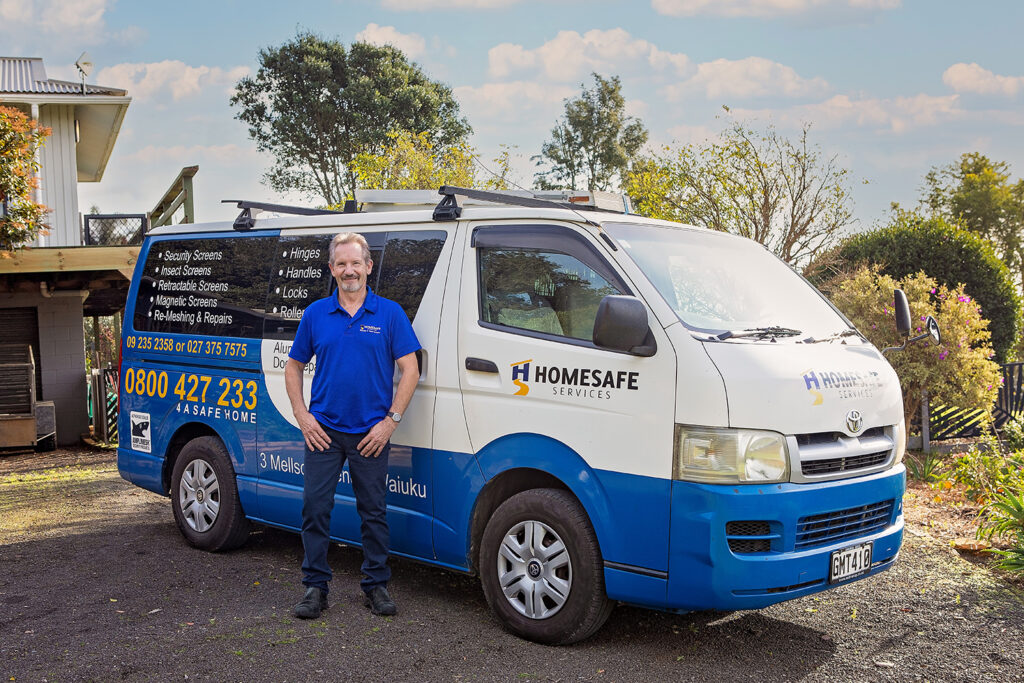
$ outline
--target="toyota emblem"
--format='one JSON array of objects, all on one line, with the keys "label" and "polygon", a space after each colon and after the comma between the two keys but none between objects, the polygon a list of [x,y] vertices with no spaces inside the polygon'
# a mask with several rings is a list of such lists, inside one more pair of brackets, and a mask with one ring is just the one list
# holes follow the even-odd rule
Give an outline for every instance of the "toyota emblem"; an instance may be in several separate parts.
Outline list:
[{"label": "toyota emblem", "polygon": [[863,418],[861,412],[857,410],[850,410],[846,417],[846,426],[851,433],[856,433],[861,430],[863,423]]}]

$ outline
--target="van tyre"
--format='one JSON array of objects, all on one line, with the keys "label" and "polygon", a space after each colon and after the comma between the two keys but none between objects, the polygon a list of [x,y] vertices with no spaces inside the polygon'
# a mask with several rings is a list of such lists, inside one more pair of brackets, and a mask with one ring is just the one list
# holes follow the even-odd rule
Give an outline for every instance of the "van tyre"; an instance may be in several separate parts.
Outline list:
[{"label": "van tyre", "polygon": [[170,491],[174,518],[182,534],[192,546],[213,552],[231,549],[240,546],[247,540],[251,526],[245,517],[239,499],[234,471],[227,450],[219,437],[206,436],[191,440],[183,447],[174,464]]},{"label": "van tyre", "polygon": [[570,493],[557,489],[533,489],[514,495],[499,506],[488,521],[481,540],[480,561],[481,582],[488,604],[509,631],[523,638],[545,644],[560,645],[578,642],[592,635],[605,623],[614,605],[606,596],[602,558],[595,533],[583,508]]}]

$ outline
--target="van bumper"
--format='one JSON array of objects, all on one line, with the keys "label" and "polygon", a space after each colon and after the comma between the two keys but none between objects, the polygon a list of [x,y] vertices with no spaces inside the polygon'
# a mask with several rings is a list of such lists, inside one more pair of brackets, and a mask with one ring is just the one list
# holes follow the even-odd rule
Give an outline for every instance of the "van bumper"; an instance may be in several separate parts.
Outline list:
[{"label": "van bumper", "polygon": [[122,478],[136,485],[154,492],[166,495],[167,491],[164,489],[162,476],[164,460],[163,458],[118,447],[117,452],[118,472]]},{"label": "van bumper", "polygon": [[[904,524],[902,502],[905,485],[905,467],[899,465],[883,472],[855,478],[823,483],[727,486],[698,484],[676,481],[672,483],[672,514],[666,608],[677,610],[721,609],[725,610],[754,609],[821,591],[876,574],[893,565],[900,548]],[[832,551],[872,542],[871,568],[866,574],[829,584],[829,570]],[[731,549],[726,529],[727,523],[743,521],[768,522],[772,537],[769,551],[743,552],[742,543]],[[798,527],[806,530],[807,517],[816,516],[809,536],[800,534]],[[874,524],[863,520],[870,515],[859,512],[869,505]],[[846,537],[834,538],[851,524],[855,527]],[[891,508],[879,514],[880,505],[891,501]]]}]

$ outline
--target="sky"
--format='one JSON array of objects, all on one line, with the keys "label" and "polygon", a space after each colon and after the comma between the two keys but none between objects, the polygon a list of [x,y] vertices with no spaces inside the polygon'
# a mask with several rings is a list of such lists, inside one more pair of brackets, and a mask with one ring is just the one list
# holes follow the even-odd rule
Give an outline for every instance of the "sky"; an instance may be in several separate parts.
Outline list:
[{"label": "sky", "polygon": [[952,163],[964,152],[978,152],[1009,164],[1014,178],[1024,176],[1024,52],[1017,41],[1024,26],[1024,3],[1014,0],[373,0],[305,0],[288,3],[253,0],[133,0],[0,0],[0,55],[43,57],[48,77],[77,80],[74,61],[86,50],[95,66],[88,82],[127,89],[132,100],[102,181],[78,186],[82,211],[96,204],[104,213],[151,211],[183,166],[200,165],[195,181],[197,221],[232,219],[238,210],[221,199],[318,204],[317,198],[278,195],[261,181],[272,160],[257,150],[228,102],[236,81],[257,71],[259,49],[280,45],[306,30],[347,44],[357,40],[398,46],[429,75],[450,87],[474,130],[471,142],[487,166],[504,144],[513,146],[516,182],[530,187],[536,167],[531,162],[564,110],[564,99],[578,95],[592,72],[621,78],[628,113],[641,119],[650,132],[650,150],[712,140],[734,117],[758,131],[771,125],[790,138],[810,123],[810,141],[850,172],[855,232],[883,222],[893,201],[910,208],[917,204],[924,175],[933,167]]}]

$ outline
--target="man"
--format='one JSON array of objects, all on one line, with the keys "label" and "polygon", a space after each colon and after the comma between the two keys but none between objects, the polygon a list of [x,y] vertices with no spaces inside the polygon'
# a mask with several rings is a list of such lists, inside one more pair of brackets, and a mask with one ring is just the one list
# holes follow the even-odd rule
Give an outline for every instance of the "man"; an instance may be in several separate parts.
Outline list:
[{"label": "man", "polygon": [[[302,520],[304,598],[293,608],[296,618],[317,618],[327,606],[328,585],[332,575],[327,559],[331,513],[335,488],[347,460],[360,521],[363,556],[361,587],[366,595],[366,604],[374,614],[393,615],[397,609],[386,588],[391,575],[387,562],[389,540],[385,501],[390,439],[414,393],[419,375],[415,353],[421,347],[401,306],[374,294],[366,284],[373,267],[366,239],[355,233],[342,233],[333,238],[329,252],[329,268],[338,285],[337,293],[312,303],[303,313],[285,369],[286,390],[305,441],[305,455]],[[317,361],[308,410],[302,394],[303,367],[315,354]],[[392,400],[395,362],[402,373]]]}]

